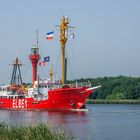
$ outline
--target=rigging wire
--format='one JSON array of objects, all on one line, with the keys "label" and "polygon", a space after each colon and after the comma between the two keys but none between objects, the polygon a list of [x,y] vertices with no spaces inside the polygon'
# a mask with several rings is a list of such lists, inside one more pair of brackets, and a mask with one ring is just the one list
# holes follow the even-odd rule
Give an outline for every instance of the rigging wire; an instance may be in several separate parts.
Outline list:
[{"label": "rigging wire", "polygon": [[[31,64],[29,62],[26,64],[25,69],[24,69],[24,73],[23,73],[24,77],[23,77],[23,81],[25,81],[25,83],[27,82],[28,84],[30,80],[30,83],[31,83],[31,78],[33,78],[31,77]],[[28,82],[27,81],[28,81]]]},{"label": "rigging wire", "polygon": [[55,31],[57,35],[54,39],[54,44],[57,48],[56,49],[56,54],[54,58],[54,63],[55,61],[54,66],[54,72],[56,77],[54,78],[59,79],[60,79],[61,75],[61,69],[60,71],[61,67],[61,58],[60,60],[61,56],[61,46],[57,44],[61,44],[59,42],[59,37],[58,36],[59,32],[59,28],[55,28]]},{"label": "rigging wire", "polygon": [[[71,34],[74,32],[73,29],[69,28],[67,34],[67,40],[65,52],[65,56],[67,57],[68,67],[67,77],[71,79],[75,79],[77,77],[77,73],[79,73],[75,70],[77,70],[76,65],[77,67],[76,63],[77,65],[77,58],[76,60],[77,56],[75,54],[75,47],[76,49],[74,42],[75,39],[73,38],[71,38]],[[61,49],[62,49],[60,45],[59,47],[58,44],[60,44],[59,41],[55,41],[55,46],[58,46],[57,48],[56,51],[55,60],[56,58],[55,64],[55,66],[56,74],[58,74],[60,78],[61,76]],[[55,28],[55,31],[58,35],[59,30],[58,28]],[[59,40],[58,38],[55,39]]]},{"label": "rigging wire", "polygon": [[66,50],[66,54],[68,58],[68,62],[69,66],[68,64],[69,70],[68,76],[69,75],[71,79],[75,79],[77,76],[77,70],[76,72],[77,68],[77,62],[76,64],[77,60],[77,53],[75,52],[76,48],[75,44],[74,41],[75,43],[75,38],[71,38],[71,34],[73,34],[73,29],[72,31],[70,27],[69,32],[67,46],[68,46]]}]

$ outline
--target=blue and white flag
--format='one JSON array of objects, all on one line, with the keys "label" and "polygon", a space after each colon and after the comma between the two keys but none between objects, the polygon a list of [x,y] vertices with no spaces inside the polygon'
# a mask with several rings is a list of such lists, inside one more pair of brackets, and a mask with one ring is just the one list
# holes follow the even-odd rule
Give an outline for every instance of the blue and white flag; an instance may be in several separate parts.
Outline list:
[{"label": "blue and white flag", "polygon": [[44,56],[44,62],[49,62],[50,60],[50,56],[46,56],[45,58]]}]

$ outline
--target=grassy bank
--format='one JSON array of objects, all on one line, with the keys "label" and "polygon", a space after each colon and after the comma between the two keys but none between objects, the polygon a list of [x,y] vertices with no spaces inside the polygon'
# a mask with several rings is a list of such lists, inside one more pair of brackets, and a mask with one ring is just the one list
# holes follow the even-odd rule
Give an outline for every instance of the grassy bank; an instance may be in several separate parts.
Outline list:
[{"label": "grassy bank", "polygon": [[140,104],[140,100],[101,100],[97,99],[99,100],[87,99],[86,102],[88,104]]},{"label": "grassy bank", "polygon": [[10,126],[5,123],[0,123],[0,140],[70,140],[74,139],[73,137],[67,134],[65,134],[63,130],[58,130],[60,131],[55,132],[50,125],[44,124],[39,124],[32,126],[25,126],[20,127]]}]

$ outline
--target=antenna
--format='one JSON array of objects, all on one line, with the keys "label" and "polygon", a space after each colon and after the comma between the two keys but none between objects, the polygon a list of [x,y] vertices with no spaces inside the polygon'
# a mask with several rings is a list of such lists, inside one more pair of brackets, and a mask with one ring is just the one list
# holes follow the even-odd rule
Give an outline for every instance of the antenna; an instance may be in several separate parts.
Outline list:
[{"label": "antenna", "polygon": [[[16,27],[16,57],[18,57],[18,44],[20,44],[18,43],[19,30],[18,30],[18,27]],[[17,25],[16,25],[17,26]]]},{"label": "antenna", "polygon": [[39,43],[38,32],[39,32],[37,28],[36,33],[36,46],[38,49],[39,45],[38,47]]}]

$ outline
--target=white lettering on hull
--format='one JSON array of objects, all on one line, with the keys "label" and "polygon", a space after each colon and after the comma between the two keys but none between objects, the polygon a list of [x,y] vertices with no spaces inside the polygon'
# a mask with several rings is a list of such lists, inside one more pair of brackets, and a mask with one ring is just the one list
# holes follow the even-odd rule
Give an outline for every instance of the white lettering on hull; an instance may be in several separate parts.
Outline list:
[{"label": "white lettering on hull", "polygon": [[12,108],[17,108],[22,109],[27,108],[27,99],[13,99]]}]

